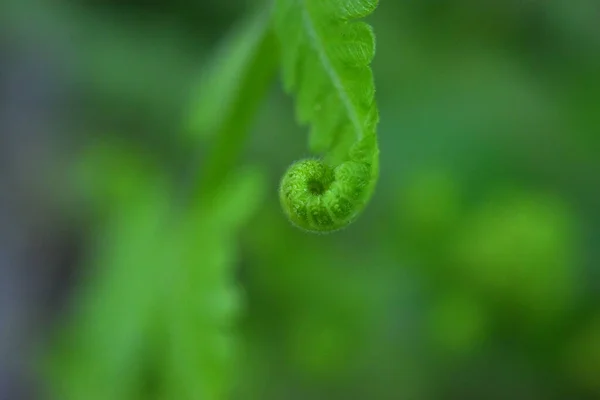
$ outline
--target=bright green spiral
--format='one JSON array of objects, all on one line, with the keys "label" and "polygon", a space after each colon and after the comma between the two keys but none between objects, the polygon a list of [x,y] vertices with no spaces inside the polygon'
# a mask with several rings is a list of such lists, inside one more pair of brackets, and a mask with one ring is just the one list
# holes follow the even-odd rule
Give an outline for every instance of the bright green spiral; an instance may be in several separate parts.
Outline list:
[{"label": "bright green spiral", "polygon": [[355,151],[349,160],[336,166],[331,166],[318,159],[305,159],[296,162],[289,167],[282,179],[279,190],[280,202],[285,213],[291,222],[296,226],[307,231],[318,233],[326,233],[336,231],[350,224],[364,208],[372,194],[378,173],[377,157],[370,159],[360,156],[361,152]]}]

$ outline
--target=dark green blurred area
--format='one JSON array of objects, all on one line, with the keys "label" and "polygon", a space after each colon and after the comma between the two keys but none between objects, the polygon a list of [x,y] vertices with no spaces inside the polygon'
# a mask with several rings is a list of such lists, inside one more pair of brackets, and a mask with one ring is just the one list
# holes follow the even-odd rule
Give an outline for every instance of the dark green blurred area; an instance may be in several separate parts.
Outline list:
[{"label": "dark green blurred area", "polygon": [[[35,21],[64,38],[73,49],[70,70],[77,95],[69,137],[85,157],[78,157],[73,180],[85,175],[85,192],[92,200],[85,212],[104,224],[111,209],[123,215],[110,217],[127,228],[91,228],[90,236],[100,237],[107,258],[90,259],[91,270],[120,269],[97,290],[112,299],[112,304],[99,305],[78,323],[88,326],[132,325],[148,312],[147,343],[140,347],[131,342],[81,344],[91,351],[121,354],[146,375],[148,394],[113,398],[155,398],[151,381],[169,367],[172,398],[185,399],[185,383],[224,381],[239,399],[600,399],[600,3],[594,0],[501,1],[382,1],[370,21],[377,35],[377,54],[373,65],[380,113],[381,175],[374,198],[362,216],[346,230],[330,235],[310,235],[294,229],[281,213],[277,195],[278,180],[291,162],[307,155],[307,128],[296,125],[292,98],[282,93],[280,81],[274,83],[246,140],[242,158],[236,164],[251,176],[234,202],[208,203],[180,217],[189,223],[176,235],[161,235],[158,220],[167,220],[178,203],[165,205],[173,193],[195,183],[180,171],[211,153],[210,140],[197,141],[197,149],[181,135],[201,75],[221,40],[257,6],[249,1],[84,1],[67,7],[31,1],[12,1],[7,22]],[[178,341],[163,349],[159,325],[170,323],[165,314],[180,322],[179,333],[186,332],[186,316],[197,312],[195,295],[212,285],[203,265],[234,265],[240,294],[219,295],[205,303],[235,315],[235,344],[222,345],[237,350],[228,368],[206,366]],[[182,280],[191,287],[158,288],[156,280],[182,261],[201,271]],[[82,284],[70,299],[73,304],[94,303],[94,291]],[[106,376],[122,385],[142,385],[126,372]],[[151,301],[162,290],[170,290],[171,305]],[[189,254],[159,252],[171,243],[186,249]],[[219,347],[200,336],[187,338],[208,348]],[[243,224],[232,219],[225,234],[222,222],[237,211]],[[120,320],[106,310],[127,308],[135,304]],[[110,264],[115,252],[134,261]],[[59,375],[64,379],[81,379],[72,371]],[[155,233],[145,239],[136,232],[146,229]],[[85,337],[103,337],[102,329]]]}]

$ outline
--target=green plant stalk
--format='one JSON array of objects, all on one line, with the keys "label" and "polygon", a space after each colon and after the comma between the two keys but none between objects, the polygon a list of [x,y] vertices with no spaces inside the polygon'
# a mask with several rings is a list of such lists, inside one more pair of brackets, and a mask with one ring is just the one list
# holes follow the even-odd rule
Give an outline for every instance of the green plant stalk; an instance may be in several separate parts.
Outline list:
[{"label": "green plant stalk", "polygon": [[[208,157],[202,164],[200,173],[196,175],[198,184],[194,189],[191,198],[196,201],[215,189],[223,181],[234,166],[244,146],[247,133],[276,75],[279,60],[277,43],[271,29],[269,13],[264,10],[251,17],[248,28],[240,31],[242,35],[239,39],[251,47],[237,66],[237,85],[227,85],[226,89],[232,92],[220,95],[227,96],[227,104],[222,104],[219,110],[215,110],[219,121],[209,121],[199,128],[211,130],[204,133],[214,138]],[[220,71],[214,71],[217,75]]]}]

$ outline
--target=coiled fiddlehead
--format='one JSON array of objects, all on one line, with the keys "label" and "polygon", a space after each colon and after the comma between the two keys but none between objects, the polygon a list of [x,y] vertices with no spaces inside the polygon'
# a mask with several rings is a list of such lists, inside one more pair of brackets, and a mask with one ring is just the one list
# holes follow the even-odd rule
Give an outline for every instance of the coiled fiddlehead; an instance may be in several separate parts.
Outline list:
[{"label": "coiled fiddlehead", "polygon": [[350,224],[364,208],[372,195],[378,176],[378,150],[376,136],[378,112],[374,96],[375,90],[370,65],[375,53],[375,39],[371,26],[356,19],[369,15],[377,7],[377,0],[276,0],[274,13],[275,31],[280,41],[283,78],[286,90],[296,95],[296,112],[299,122],[311,124],[310,145],[312,152],[326,155],[322,158],[312,158],[299,161],[290,166],[281,181],[278,194],[284,212],[295,226],[308,231],[322,233],[338,230]]},{"label": "coiled fiddlehead", "polygon": [[279,191],[281,206],[292,223],[299,228],[309,231],[319,233],[333,232],[350,224],[363,209],[371,196],[378,173],[378,167],[377,158],[373,163],[361,156],[366,145],[375,145],[366,140],[358,143],[352,148],[350,160],[335,166],[328,165],[325,161],[317,159],[306,159],[296,162],[289,167],[282,179]]}]

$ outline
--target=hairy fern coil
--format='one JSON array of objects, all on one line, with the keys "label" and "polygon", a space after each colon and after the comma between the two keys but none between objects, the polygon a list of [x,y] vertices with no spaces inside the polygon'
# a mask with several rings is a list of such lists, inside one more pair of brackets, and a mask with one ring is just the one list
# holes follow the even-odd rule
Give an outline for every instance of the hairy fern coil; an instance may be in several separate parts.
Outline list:
[{"label": "hairy fern coil", "polygon": [[358,20],[371,14],[377,6],[378,0],[275,0],[273,17],[275,30],[280,43],[283,82],[287,92],[295,95],[298,123],[310,125],[309,146],[312,153],[323,154],[322,158],[313,158],[299,161],[290,166],[281,181],[279,195],[283,210],[293,224],[304,230],[323,233],[338,230],[351,223],[364,208],[371,196],[378,177],[378,149],[375,129],[379,119],[372,71],[370,65],[375,53],[375,36],[370,25]]},{"label": "hairy fern coil", "polygon": [[364,195],[368,186],[370,176],[370,172],[367,165],[349,161],[334,167],[329,166],[319,159],[307,159],[296,162],[290,167],[282,180],[280,191],[280,200],[284,211],[292,223],[298,227],[308,231],[317,232],[327,232],[339,229],[349,224],[363,207]]},{"label": "hairy fern coil", "polygon": [[318,159],[305,159],[296,162],[289,167],[282,179],[279,191],[280,202],[285,213],[294,225],[304,230],[317,233],[325,233],[338,230],[350,224],[365,206],[371,195],[378,172],[377,163],[370,163],[361,151],[364,140],[354,147],[349,160],[336,166],[330,166],[325,161]]}]

